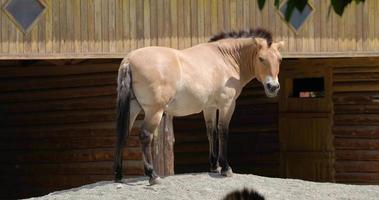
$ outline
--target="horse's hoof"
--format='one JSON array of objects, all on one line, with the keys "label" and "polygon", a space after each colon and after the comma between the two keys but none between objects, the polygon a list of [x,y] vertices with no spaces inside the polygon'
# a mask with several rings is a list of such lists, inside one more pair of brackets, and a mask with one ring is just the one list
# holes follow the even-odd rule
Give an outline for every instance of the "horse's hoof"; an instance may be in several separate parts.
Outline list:
[{"label": "horse's hoof", "polygon": [[150,178],[149,180],[149,184],[152,186],[153,185],[160,184],[161,182],[161,178],[158,176],[154,178]]},{"label": "horse's hoof", "polygon": [[232,168],[228,167],[226,170],[222,170],[221,173],[223,176],[228,177],[232,177],[233,175],[233,173]]},{"label": "horse's hoof", "polygon": [[220,173],[221,171],[221,167],[217,166],[219,167],[213,168],[211,166],[210,171],[212,173]]}]

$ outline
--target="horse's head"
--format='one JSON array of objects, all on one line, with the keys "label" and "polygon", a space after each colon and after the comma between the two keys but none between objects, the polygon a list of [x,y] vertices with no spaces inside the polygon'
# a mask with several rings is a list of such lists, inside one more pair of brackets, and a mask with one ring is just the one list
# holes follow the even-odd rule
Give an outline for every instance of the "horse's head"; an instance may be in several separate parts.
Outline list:
[{"label": "horse's head", "polygon": [[279,50],[283,47],[284,43],[283,41],[274,43],[270,46],[268,45],[266,40],[261,38],[254,38],[254,42],[256,46],[257,51],[253,58],[254,59],[253,63],[255,70],[255,75],[258,80],[264,85],[265,92],[268,97],[276,97],[278,92],[280,88],[280,85],[278,80],[279,68],[282,58]]}]

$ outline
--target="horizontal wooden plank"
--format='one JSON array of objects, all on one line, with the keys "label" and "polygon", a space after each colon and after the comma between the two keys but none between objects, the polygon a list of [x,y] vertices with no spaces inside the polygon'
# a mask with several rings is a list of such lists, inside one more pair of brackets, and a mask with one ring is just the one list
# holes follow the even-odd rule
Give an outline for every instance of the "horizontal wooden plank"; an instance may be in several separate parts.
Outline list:
[{"label": "horizontal wooden plank", "polygon": [[35,90],[52,89],[67,88],[99,86],[108,85],[113,85],[116,87],[117,72],[100,72],[102,73],[85,74],[62,76],[37,77],[27,78],[8,78],[0,80],[0,90],[4,95],[8,94],[5,92]]},{"label": "horizontal wooden plank", "polygon": [[[351,84],[355,84],[355,82],[359,82],[360,81],[364,82],[373,81],[377,81],[379,78],[379,70],[378,68],[378,72],[367,72],[343,73],[334,73],[333,76],[333,81],[336,82],[350,82]],[[378,67],[379,69],[379,64]],[[372,70],[371,68],[370,70]]]},{"label": "horizontal wooden plank", "polygon": [[379,114],[335,114],[334,117],[334,124],[337,125],[377,125],[379,121]]},{"label": "horizontal wooden plank", "polygon": [[[95,149],[69,150],[42,151],[18,150],[9,150],[0,152],[0,163],[18,164],[19,163],[57,163],[80,162],[108,161],[113,161],[114,153],[114,148],[97,148]],[[141,160],[142,156],[139,148],[124,148],[124,160]]]},{"label": "horizontal wooden plank", "polygon": [[109,95],[116,96],[116,85],[104,85],[102,86],[86,87],[74,88],[52,89],[43,90],[37,91],[33,91],[11,92],[7,93],[0,96],[0,103],[23,102],[36,101],[53,100],[57,100],[87,97],[93,97]]},{"label": "horizontal wooden plank", "polygon": [[335,113],[342,114],[349,114],[347,113],[354,114],[374,114],[379,113],[379,104],[367,105],[368,104],[361,105],[363,104],[346,104],[348,105],[342,104],[336,104],[335,106],[334,104],[334,109]]},{"label": "horizontal wooden plank", "polygon": [[4,126],[16,126],[23,125],[21,126],[36,125],[40,125],[63,124],[76,123],[95,122],[114,121],[116,117],[114,109],[104,109],[100,110],[95,110],[63,111],[49,112],[29,113],[25,113],[9,114],[2,117],[2,122],[0,123]]},{"label": "horizontal wooden plank", "polygon": [[[50,138],[52,137],[33,139],[23,139],[25,138],[9,139],[5,138],[0,141],[0,151],[15,150],[28,150],[35,151],[44,150],[48,151],[53,150],[59,150],[80,149],[103,148],[111,148],[115,147],[116,139],[116,134],[112,137],[96,137],[98,136],[90,137],[60,137]],[[126,146],[131,147],[139,147],[140,144],[138,136],[129,136],[127,140]]]},{"label": "horizontal wooden plank", "polygon": [[360,81],[362,82],[354,82],[354,84],[352,84],[349,82],[336,82],[333,84],[333,88],[334,92],[341,92],[364,91],[362,92],[369,91],[378,91],[379,89],[379,82],[377,81],[370,81],[364,82]]},{"label": "horizontal wooden plank", "polygon": [[[52,175],[109,175],[113,174],[113,161],[101,161],[99,162],[85,162],[69,163],[57,164],[53,163],[35,164],[18,164],[16,165],[0,164],[0,170],[5,174],[18,176],[27,175],[36,175],[38,174],[43,175],[47,174]],[[143,174],[143,165],[142,161],[126,160],[123,165],[123,171],[125,175],[139,175]]]},{"label": "horizontal wooden plank", "polygon": [[[379,68],[378,59],[372,58],[371,59],[373,60],[366,62],[368,61],[364,61],[361,59],[350,59],[349,61],[350,63],[347,62],[343,64],[334,65],[333,72],[334,75],[343,74],[349,74],[368,73],[375,73],[379,72]],[[356,62],[360,62],[359,64]],[[329,59],[328,62],[330,62]]]},{"label": "horizontal wooden plank", "polygon": [[373,92],[352,92],[334,93],[333,96],[333,103],[336,104],[379,104],[379,96],[377,92],[375,91]]},{"label": "horizontal wooden plank", "polygon": [[339,183],[355,183],[374,184],[379,184],[379,173],[360,173],[354,172],[356,173],[336,173],[335,176],[335,181]]},{"label": "horizontal wooden plank", "polygon": [[340,126],[333,126],[333,133],[335,137],[348,138],[379,138],[379,126],[358,126],[360,125],[355,126],[344,125]]},{"label": "horizontal wooden plank", "polygon": [[26,77],[43,77],[58,76],[62,76],[80,74],[100,73],[109,72],[113,73],[118,71],[119,66],[118,62],[121,63],[121,60],[115,63],[87,64],[74,65],[42,66],[31,66],[27,67],[23,66],[15,66],[3,67],[5,66],[0,67],[0,78],[5,78]]},{"label": "horizontal wooden plank", "polygon": [[335,138],[334,141],[334,145],[336,150],[348,150],[346,149],[355,150],[379,150],[379,139],[369,139],[351,138]]},{"label": "horizontal wooden plank", "polygon": [[88,97],[76,98],[72,99],[54,100],[49,100],[24,102],[8,103],[4,103],[0,105],[1,110],[5,113],[9,114],[14,113],[39,112],[65,111],[70,110],[70,111],[77,110],[87,110],[110,109],[115,109],[116,105],[116,95],[104,95],[106,96]]},{"label": "horizontal wooden plank", "polygon": [[379,151],[377,150],[353,150],[349,149],[343,150],[338,150],[338,148],[335,152],[335,156],[337,161],[379,161]]},{"label": "horizontal wooden plank", "polygon": [[[308,68],[325,67],[333,67],[333,73],[343,73],[366,72],[379,72],[378,66],[378,60],[379,60],[377,56],[369,57],[365,57],[359,56],[359,52],[355,55],[348,56],[343,58],[333,58],[336,57],[343,57],[344,54],[349,54],[348,50],[340,53],[336,52],[330,52],[330,56],[324,55],[325,56],[315,54],[306,56],[299,55],[299,57],[306,57],[297,59],[296,58],[290,59],[285,59],[282,63],[282,67],[289,66],[307,66]],[[320,57],[320,56],[325,58],[321,59],[311,58],[314,57]],[[282,54],[286,57],[286,52]],[[293,57],[297,57],[294,54]]]}]

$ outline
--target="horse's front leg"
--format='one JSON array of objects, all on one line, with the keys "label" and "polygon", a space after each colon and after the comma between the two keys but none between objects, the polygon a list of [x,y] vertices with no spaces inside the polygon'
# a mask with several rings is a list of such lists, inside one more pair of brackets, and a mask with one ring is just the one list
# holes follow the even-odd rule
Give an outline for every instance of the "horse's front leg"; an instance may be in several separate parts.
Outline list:
[{"label": "horse's front leg", "polygon": [[220,169],[219,170],[218,157],[218,145],[217,124],[217,118],[216,120],[217,114],[217,108],[209,108],[204,110],[203,111],[204,117],[206,125],[208,141],[209,141],[209,159],[210,171],[212,172],[219,173]]},{"label": "horse's front leg", "polygon": [[221,174],[228,177],[232,176],[233,174],[232,168],[230,167],[228,162],[227,153],[229,129],[230,120],[231,120],[235,107],[235,101],[232,101],[224,106],[224,107],[220,108],[219,113],[218,131],[219,139],[219,154],[218,161],[221,167]]}]

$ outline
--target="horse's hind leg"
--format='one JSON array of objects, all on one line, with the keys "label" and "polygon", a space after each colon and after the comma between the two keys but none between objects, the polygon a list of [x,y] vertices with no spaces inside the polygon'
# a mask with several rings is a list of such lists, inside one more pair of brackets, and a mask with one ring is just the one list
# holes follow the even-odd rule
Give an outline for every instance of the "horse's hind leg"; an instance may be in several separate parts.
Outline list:
[{"label": "horse's hind leg", "polygon": [[218,145],[217,122],[217,118],[216,120],[217,114],[217,108],[209,108],[203,111],[203,112],[206,125],[207,133],[209,144],[209,157],[210,171],[218,173],[220,171],[218,161]]},{"label": "horse's hind leg", "polygon": [[143,155],[143,159],[145,174],[150,177],[149,182],[152,185],[158,183],[159,176],[156,174],[153,168],[151,145],[155,131],[156,131],[160,123],[163,114],[163,110],[145,110],[145,116],[144,120],[139,137],[140,138]]}]

